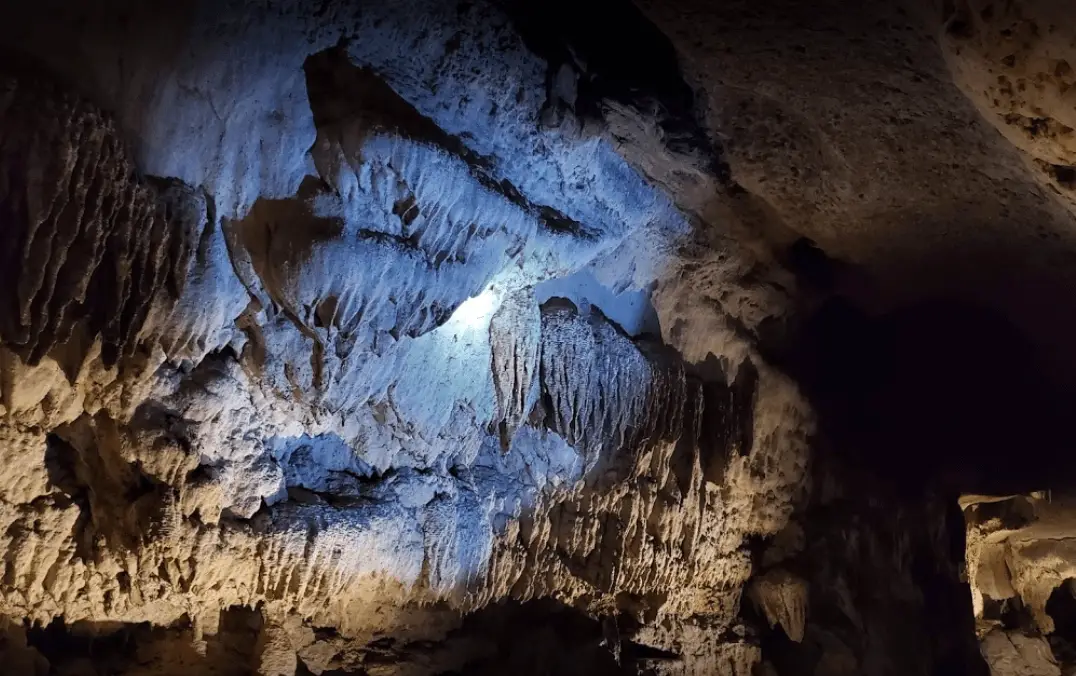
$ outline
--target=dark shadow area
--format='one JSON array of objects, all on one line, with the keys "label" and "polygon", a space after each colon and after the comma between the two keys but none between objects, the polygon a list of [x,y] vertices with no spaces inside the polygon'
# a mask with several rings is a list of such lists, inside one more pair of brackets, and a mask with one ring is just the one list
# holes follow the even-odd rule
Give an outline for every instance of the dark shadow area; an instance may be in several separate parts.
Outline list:
[{"label": "dark shadow area", "polygon": [[27,645],[46,657],[55,673],[65,673],[76,668],[77,663],[92,664],[97,673],[113,673],[136,659],[138,639],[151,632],[149,622],[134,624],[104,623],[98,624],[83,622],[68,625],[61,616],[44,626],[29,626],[26,630]]},{"label": "dark shadow area", "polygon": [[824,431],[841,457],[856,468],[871,470],[907,491],[933,486],[949,493],[1017,493],[1054,487],[1061,472],[1076,469],[1076,461],[1063,444],[1069,436],[1066,412],[1074,400],[1045,365],[1031,341],[996,311],[959,300],[928,300],[879,316],[872,316],[840,298],[829,301],[806,324],[788,364],[818,406]]},{"label": "dark shadow area", "polygon": [[148,622],[135,623],[82,621],[67,623],[61,616],[44,626],[24,625],[27,646],[49,662],[49,674],[77,674],[81,676],[108,676],[132,673],[183,676],[190,674],[214,674],[220,676],[243,676],[256,672],[258,640],[262,619],[259,610],[242,607],[233,607],[222,610],[219,629],[216,634],[204,636],[204,648],[199,650],[191,622],[185,616],[169,627],[154,627]]},{"label": "dark shadow area", "polygon": [[1046,610],[1054,622],[1055,627],[1054,632],[1047,637],[1053,653],[1059,663],[1069,665],[1076,664],[1076,591],[1075,580],[1070,578],[1056,588],[1052,593],[1046,604]]},{"label": "dark shadow area", "polygon": [[[809,583],[803,641],[794,643],[781,627],[771,628],[759,609],[747,599],[741,604],[744,621],[757,629],[762,652],[779,676],[813,676],[817,674],[873,674],[879,676],[988,676],[989,670],[979,653],[971,596],[967,584],[961,580],[965,543],[964,519],[956,501],[929,493],[908,495],[871,472],[850,468],[827,448],[820,451],[813,474],[818,488],[790,528],[802,528],[803,550],[776,566]],[[762,556],[763,570],[774,565]]]},{"label": "dark shadow area", "polygon": [[511,602],[497,604],[478,611],[464,619],[462,626],[447,641],[466,639],[470,637],[484,637],[490,642],[485,654],[466,662],[458,671],[444,672],[442,676],[500,676],[507,673],[525,676],[544,674],[614,675],[648,673],[642,666],[649,660],[677,660],[675,655],[631,642],[629,636],[639,625],[627,616],[596,619],[567,606],[551,600],[539,600],[525,603]]},{"label": "dark shadow area", "polygon": [[701,121],[694,90],[685,82],[673,42],[629,0],[556,0],[551,2],[527,1],[503,3],[528,49],[547,61],[547,107],[556,117],[558,109],[570,108],[582,119],[603,120],[606,101],[632,108],[657,119],[669,150],[685,154],[696,153],[705,159],[709,169],[720,179],[729,180],[729,169]]},{"label": "dark shadow area", "polygon": [[[767,345],[767,357],[778,363],[803,387],[820,417],[812,464],[812,492],[790,528],[802,529],[803,550],[777,564],[809,584],[804,641],[796,643],[745,602],[744,618],[758,630],[763,654],[780,676],[806,676],[817,673],[915,674],[985,676],[989,671],[979,652],[970,590],[964,578],[965,522],[956,499],[960,493],[1010,494],[1049,488],[1075,464],[1065,452],[1067,395],[1064,372],[1051,367],[1036,342],[997,306],[968,300],[975,294],[912,291],[898,303],[882,302],[872,279],[855,293],[843,296],[849,285],[867,278],[863,271],[832,259],[807,241],[794,245],[786,260],[815,300],[805,295],[805,319],[780,341]],[[936,280],[955,270],[942,268],[919,290],[944,288]],[[775,564],[764,561],[759,576]]]},{"label": "dark shadow area", "polygon": [[[509,601],[492,604],[465,616],[458,626],[443,636],[418,640],[394,636],[381,636],[360,647],[354,646],[336,654],[322,674],[326,676],[363,676],[374,673],[419,673],[443,676],[609,676],[654,674],[656,665],[676,663],[681,659],[677,654],[632,642],[631,637],[639,628],[638,622],[628,615],[592,617],[568,605],[548,599],[524,602]],[[326,630],[326,640],[335,637],[335,631]],[[301,663],[297,674],[309,673]]]}]

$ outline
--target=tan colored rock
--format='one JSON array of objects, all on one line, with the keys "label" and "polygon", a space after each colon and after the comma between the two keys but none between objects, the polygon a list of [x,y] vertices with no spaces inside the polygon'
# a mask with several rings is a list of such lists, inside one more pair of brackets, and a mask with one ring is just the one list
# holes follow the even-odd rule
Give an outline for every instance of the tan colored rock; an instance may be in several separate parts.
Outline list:
[{"label": "tan colored rock", "polygon": [[292,644],[288,632],[281,626],[270,623],[263,627],[259,637],[258,660],[256,669],[259,676],[293,676],[297,667],[298,661],[295,649]]},{"label": "tan colored rock", "polygon": [[[735,625],[746,583],[755,573],[748,541],[786,534],[762,559],[779,566],[811,545],[803,528],[785,528],[806,491],[816,416],[795,383],[762,357],[772,332],[801,310],[799,278],[783,266],[790,243],[805,235],[881,279],[880,307],[940,291],[984,298],[1066,356],[1065,332],[1033,308],[1041,272],[1053,288],[1072,279],[1073,220],[961,96],[929,40],[894,2],[863,2],[845,12],[755,1],[646,3],[656,36],[630,50],[669,54],[654,92],[596,95],[610,81],[571,44],[545,55],[504,6],[425,2],[340,8],[293,2],[247,14],[245,4],[181,0],[160,11],[131,6],[122,26],[103,8],[71,13],[50,2],[24,3],[0,24],[0,42],[39,58],[101,101],[15,74],[0,82],[0,140],[7,158],[0,173],[0,214],[15,246],[0,250],[0,463],[10,466],[0,481],[0,615],[21,620],[142,629],[144,671],[234,662],[269,675],[340,670],[411,674],[463,671],[490,657],[482,619],[552,605],[588,628],[628,614],[637,634],[607,641],[608,656],[580,629],[579,651],[608,666],[630,652],[630,639],[660,651],[648,666],[663,674],[749,674],[763,656]],[[1043,629],[1049,592],[1070,571],[1067,545],[995,523],[968,540],[977,601],[1025,598]],[[805,640],[808,582],[772,568],[749,591],[768,619],[797,642]],[[1017,145],[1046,163],[1067,163],[1065,93],[1034,100],[1010,92],[1004,115],[1044,112],[1044,140],[1008,129]],[[538,287],[585,271],[611,300],[538,305]],[[1051,41],[1027,46],[1028,70],[1059,90],[1067,76]],[[630,292],[656,317],[655,335],[641,336],[612,319]],[[839,646],[824,646],[816,674],[861,674],[866,667]],[[996,655],[1015,664],[1042,646],[1007,636]],[[968,49],[965,88],[994,53]],[[1022,292],[1001,296],[983,285],[984,269],[1010,283]],[[854,625],[860,621],[848,588],[835,588],[838,604]]]},{"label": "tan colored rock", "polygon": [[748,593],[751,599],[763,613],[771,627],[780,626],[792,641],[799,643],[803,641],[808,609],[808,585],[806,581],[782,569],[773,569],[753,581]]},{"label": "tan colored rock", "polygon": [[1061,672],[1051,652],[1049,645],[1044,639],[1025,636],[1019,633],[1010,633],[999,629],[991,632],[983,639],[983,648],[984,656],[990,665],[992,676],[1060,676]]},{"label": "tan colored rock", "polygon": [[1046,184],[1071,204],[1076,196],[1076,90],[1076,47],[1069,6],[1061,0],[1022,0],[1018,2],[995,3],[978,0],[962,0],[951,4],[950,13],[944,17],[941,38],[955,81],[984,114],[1015,146],[1024,151]]}]

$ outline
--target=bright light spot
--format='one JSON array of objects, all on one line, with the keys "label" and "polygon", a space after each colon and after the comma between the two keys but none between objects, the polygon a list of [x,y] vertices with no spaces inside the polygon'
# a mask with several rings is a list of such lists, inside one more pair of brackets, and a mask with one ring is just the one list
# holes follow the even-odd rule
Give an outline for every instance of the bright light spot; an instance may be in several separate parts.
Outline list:
[{"label": "bright light spot", "polygon": [[468,327],[483,325],[496,308],[498,298],[496,293],[490,288],[482,293],[463,302],[452,315],[452,321],[459,322]]}]

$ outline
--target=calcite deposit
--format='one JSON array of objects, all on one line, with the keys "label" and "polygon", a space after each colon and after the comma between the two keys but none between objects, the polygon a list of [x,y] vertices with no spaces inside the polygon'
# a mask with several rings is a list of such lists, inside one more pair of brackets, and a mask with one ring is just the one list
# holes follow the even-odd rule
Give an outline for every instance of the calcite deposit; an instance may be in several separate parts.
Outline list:
[{"label": "calcite deposit", "polygon": [[440,1],[91,3],[0,3],[0,656],[12,674],[603,674],[841,676],[1060,674],[1076,662],[1076,610],[1055,599],[1076,569],[1063,510],[1047,474],[1005,471],[1014,444],[1057,454],[1074,370],[1066,330],[1076,326],[1072,261],[1076,243],[1068,101],[1075,24],[1048,2],[800,2]]}]

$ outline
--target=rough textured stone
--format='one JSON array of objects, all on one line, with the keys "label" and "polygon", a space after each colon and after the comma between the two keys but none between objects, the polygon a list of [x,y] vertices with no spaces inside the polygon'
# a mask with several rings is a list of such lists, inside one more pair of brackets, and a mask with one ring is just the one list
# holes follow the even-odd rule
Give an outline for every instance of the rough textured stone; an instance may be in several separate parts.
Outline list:
[{"label": "rough textured stone", "polygon": [[[967,547],[972,593],[960,582],[954,486],[931,483],[955,467],[957,489],[979,486],[959,461],[930,463],[936,448],[1039,443],[1021,419],[989,436],[967,437],[965,411],[939,404],[965,395],[914,343],[908,324],[944,333],[945,323],[894,308],[941,294],[980,304],[1020,330],[1058,379],[1072,365],[1066,330],[1076,325],[1071,293],[1074,219],[1069,189],[1067,29],[1044,2],[988,7],[880,2],[548,2],[250,3],[181,0],[160,8],[125,0],[82,7],[46,0],[0,7],[0,463],[0,606],[4,659],[26,673],[475,673],[927,675],[981,672],[971,620],[1020,599],[1041,632],[1057,634],[1046,605],[1076,559],[1036,501],[1033,525],[972,521]],[[981,638],[995,673],[1056,673],[1061,667],[1039,635],[1001,623]],[[824,332],[826,309],[856,306],[862,331]],[[1029,402],[1050,401],[1053,391],[1017,377],[1000,385]],[[992,360],[1022,362],[1024,352],[977,339]]]}]

